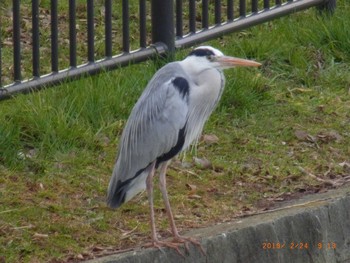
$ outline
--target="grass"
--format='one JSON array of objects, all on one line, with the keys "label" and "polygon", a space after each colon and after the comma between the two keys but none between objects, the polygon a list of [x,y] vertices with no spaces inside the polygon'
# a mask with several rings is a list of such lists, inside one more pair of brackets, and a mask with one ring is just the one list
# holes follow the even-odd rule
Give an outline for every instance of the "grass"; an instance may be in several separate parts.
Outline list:
[{"label": "grass", "polygon": [[[349,75],[350,47],[349,35],[350,22],[348,18],[350,7],[346,1],[339,1],[336,13],[329,17],[318,16],[316,11],[312,9],[267,23],[239,33],[225,36],[208,44],[218,47],[226,54],[257,59],[264,64],[260,69],[238,69],[226,71],[227,84],[221,103],[206,126],[204,134],[216,134],[219,140],[214,143],[202,140],[195,150],[174,161],[168,173],[168,188],[177,224],[181,231],[231,220],[239,215],[253,213],[271,207],[274,203],[302,193],[324,191],[331,182],[342,182],[349,174],[350,138],[350,79]],[[21,95],[11,100],[0,102],[0,261],[4,259],[8,262],[64,262],[93,257],[116,250],[140,246],[149,240],[147,195],[142,194],[115,212],[105,207],[106,190],[114,161],[119,137],[132,106],[157,68],[149,61],[144,63],[76,81],[29,95]],[[164,238],[169,236],[167,220],[159,192],[155,192],[157,227]],[[205,168],[191,158],[195,155],[200,159],[207,158],[212,166]],[[189,50],[181,50],[175,56],[181,60]]]}]

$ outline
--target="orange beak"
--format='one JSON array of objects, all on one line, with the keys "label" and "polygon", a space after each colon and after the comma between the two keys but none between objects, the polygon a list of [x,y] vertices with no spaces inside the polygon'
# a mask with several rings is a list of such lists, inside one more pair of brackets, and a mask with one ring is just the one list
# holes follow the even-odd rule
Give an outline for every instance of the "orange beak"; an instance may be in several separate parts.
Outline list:
[{"label": "orange beak", "polygon": [[251,60],[242,59],[233,57],[225,56],[220,56],[222,57],[217,57],[217,62],[223,67],[228,68],[240,66],[241,67],[258,67],[262,64]]}]

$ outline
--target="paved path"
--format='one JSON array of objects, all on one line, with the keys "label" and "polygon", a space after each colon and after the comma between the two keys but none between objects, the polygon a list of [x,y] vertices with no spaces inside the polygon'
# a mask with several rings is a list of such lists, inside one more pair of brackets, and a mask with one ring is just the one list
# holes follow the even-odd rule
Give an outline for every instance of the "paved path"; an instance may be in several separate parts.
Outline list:
[{"label": "paved path", "polygon": [[87,262],[92,263],[178,263],[182,262],[191,263],[270,263],[278,262],[285,263],[350,263],[350,184],[339,189],[326,192],[328,193],[308,195],[296,201],[290,201],[274,211],[235,220],[229,223],[225,223],[206,228],[193,230],[187,234],[199,238],[206,252],[206,256],[202,255],[197,248],[191,246],[188,254],[183,258],[174,251],[170,249],[159,250],[155,249],[138,249],[130,252],[108,256]]}]

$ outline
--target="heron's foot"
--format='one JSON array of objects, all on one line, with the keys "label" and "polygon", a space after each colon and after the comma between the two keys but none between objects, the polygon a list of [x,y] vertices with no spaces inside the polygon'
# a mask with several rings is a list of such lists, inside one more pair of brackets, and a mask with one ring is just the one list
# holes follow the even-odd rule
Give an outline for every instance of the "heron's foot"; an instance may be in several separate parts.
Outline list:
[{"label": "heron's foot", "polygon": [[191,237],[186,237],[178,235],[175,235],[173,241],[173,242],[177,243],[184,244],[186,251],[189,252],[189,245],[187,244],[191,243],[199,248],[202,254],[205,256],[206,254],[204,249],[200,242],[196,239]]},{"label": "heron's foot", "polygon": [[[176,250],[177,253],[183,257],[185,257],[185,255],[181,252],[179,247],[182,243],[183,242],[169,241],[164,241],[154,240],[149,243],[145,244],[144,248],[145,247],[148,248],[153,247],[157,248],[160,250],[162,249],[160,248],[167,247]],[[186,250],[188,249],[187,247]]]}]

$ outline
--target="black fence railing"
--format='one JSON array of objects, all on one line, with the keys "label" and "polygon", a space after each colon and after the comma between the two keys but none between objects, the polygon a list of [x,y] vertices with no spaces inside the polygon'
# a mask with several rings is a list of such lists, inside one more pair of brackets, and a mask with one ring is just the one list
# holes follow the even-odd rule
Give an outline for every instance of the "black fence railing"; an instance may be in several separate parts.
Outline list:
[{"label": "black fence railing", "polygon": [[314,6],[331,11],[335,8],[336,0],[230,0],[225,1],[193,0],[148,0],[130,1],[126,0],[118,1],[106,0],[97,2],[92,0],[83,1],[73,0],[65,1],[51,0],[49,7],[40,7],[40,0],[25,1],[21,4],[20,0],[5,0],[0,6],[2,19],[0,26],[0,99],[8,98],[19,92],[27,92],[67,80],[145,60],[161,54],[172,54],[176,48],[186,47],[215,38],[229,32],[238,31],[266,21]]}]

